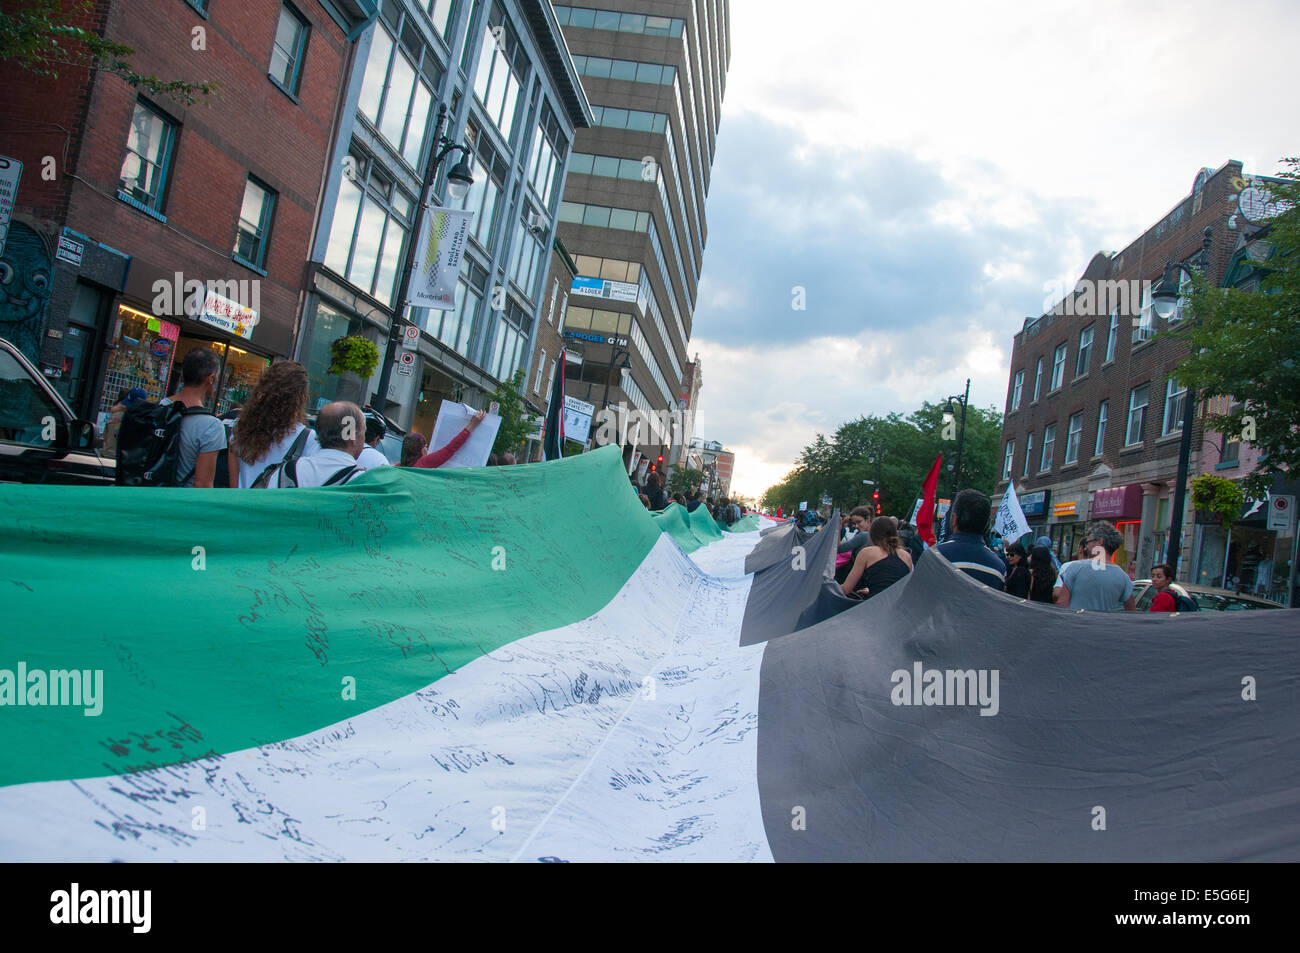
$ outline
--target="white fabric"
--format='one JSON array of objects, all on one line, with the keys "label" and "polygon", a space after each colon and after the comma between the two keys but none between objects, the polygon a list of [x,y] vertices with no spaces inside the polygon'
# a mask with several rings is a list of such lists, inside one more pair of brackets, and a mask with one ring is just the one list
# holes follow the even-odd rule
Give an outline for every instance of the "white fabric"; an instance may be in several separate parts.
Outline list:
[{"label": "white fabric", "polygon": [[366,445],[357,459],[357,464],[367,470],[390,465],[390,463],[383,453],[376,448],[369,445]]},{"label": "white fabric", "polygon": [[[250,488],[256,480],[266,468],[282,461],[299,433],[306,427],[302,424],[297,424],[283,439],[271,446],[266,454],[251,464],[239,458],[239,488]],[[302,459],[320,452],[321,448],[314,430],[309,433],[302,454]]]},{"label": "white fabric", "polygon": [[[357,459],[346,451],[334,449],[323,449],[309,458],[300,459],[296,466],[296,486],[303,488],[321,486],[343,467],[357,466]],[[357,475],[364,471],[358,468]]]},{"label": "white fabric", "polygon": [[[770,861],[757,784],[757,712],[762,645],[737,645],[752,577],[743,574],[743,558],[758,536],[747,532],[715,543],[694,554],[723,574],[707,576],[665,535],[611,602],[588,620],[528,636],[473,661],[422,690],[299,738],[198,762],[129,775],[0,787],[0,856],[7,860],[150,861],[406,860]],[[205,827],[193,824],[201,806]]]}]

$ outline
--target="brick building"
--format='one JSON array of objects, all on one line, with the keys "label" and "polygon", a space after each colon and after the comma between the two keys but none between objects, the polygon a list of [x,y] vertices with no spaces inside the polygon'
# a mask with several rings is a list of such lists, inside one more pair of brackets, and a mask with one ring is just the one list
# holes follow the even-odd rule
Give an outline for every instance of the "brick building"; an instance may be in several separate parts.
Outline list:
[{"label": "brick building", "polygon": [[155,400],[176,389],[179,362],[191,347],[212,348],[222,360],[217,412],[243,400],[271,359],[292,353],[307,258],[341,90],[352,56],[354,37],[373,14],[373,0],[244,3],[225,0],[171,0],[155,3],[97,0],[90,20],[77,24],[136,50],[130,61],[137,71],[166,80],[219,81],[219,94],[193,106],[146,94],[113,74],[65,68],[57,80],[35,76],[9,63],[0,66],[7,120],[0,134],[0,154],[21,160],[24,168],[4,260],[32,291],[23,301],[10,294],[0,326],[48,375],[80,416],[101,422],[122,389],[140,386]]},{"label": "brick building", "polygon": [[[1155,316],[1150,297],[1168,262],[1186,261],[1201,250],[1205,229],[1211,228],[1208,275],[1215,284],[1222,280],[1244,224],[1237,214],[1237,198],[1246,184],[1240,163],[1232,160],[1216,170],[1198,172],[1191,191],[1160,220],[1120,252],[1095,254],[1071,293],[1037,317],[1027,319],[1014,340],[1004,422],[1000,490],[1013,480],[1036,536],[1048,535],[1061,558],[1073,558],[1089,519],[1111,519],[1121,531],[1125,545],[1117,560],[1135,577],[1144,577],[1166,554],[1181,436],[1184,389],[1175,376],[1186,345],[1159,332],[1169,325]],[[1181,551],[1189,554],[1193,522],[1189,493]],[[1202,445],[1199,420],[1193,430],[1193,449]],[[1184,558],[1180,576],[1186,579],[1188,562]]]}]

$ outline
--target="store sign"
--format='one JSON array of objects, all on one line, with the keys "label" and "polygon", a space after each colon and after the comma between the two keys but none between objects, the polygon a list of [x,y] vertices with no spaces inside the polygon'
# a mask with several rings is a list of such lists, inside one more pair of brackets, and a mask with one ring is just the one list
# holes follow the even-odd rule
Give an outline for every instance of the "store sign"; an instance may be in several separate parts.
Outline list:
[{"label": "store sign", "polygon": [[1092,498],[1091,514],[1093,519],[1137,519],[1141,517],[1143,495],[1141,484],[1130,484],[1095,491]]},{"label": "store sign", "polygon": [[259,320],[259,312],[208,289],[200,308],[194,308],[193,303],[198,300],[197,296],[188,302],[191,312],[190,316],[197,320],[248,340]]},{"label": "store sign", "polygon": [[1268,506],[1267,529],[1275,531],[1284,536],[1294,536],[1296,500],[1296,496],[1270,495]]},{"label": "store sign", "polygon": [[1045,516],[1051,490],[1043,490],[1025,494],[1019,498],[1023,514],[1027,517]]},{"label": "store sign", "polygon": [[1077,500],[1069,500],[1054,504],[1053,509],[1053,514],[1054,518],[1073,517],[1077,515]]},{"label": "store sign", "polygon": [[628,340],[625,338],[614,336],[607,336],[580,331],[572,330],[567,330],[563,332],[563,337],[596,343],[607,344],[623,347],[627,346]]},{"label": "store sign", "polygon": [[571,293],[630,303],[636,303],[638,299],[638,285],[633,283],[578,276],[573,279]]},{"label": "store sign", "polygon": [[5,243],[22,171],[22,163],[16,159],[0,156],[0,254],[3,254]]}]

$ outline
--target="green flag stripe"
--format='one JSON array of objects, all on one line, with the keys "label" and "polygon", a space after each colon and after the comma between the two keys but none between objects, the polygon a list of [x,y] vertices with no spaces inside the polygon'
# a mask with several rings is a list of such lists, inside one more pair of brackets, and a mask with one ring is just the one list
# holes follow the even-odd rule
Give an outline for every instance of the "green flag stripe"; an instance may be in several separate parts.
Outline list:
[{"label": "green flag stripe", "polygon": [[[436,471],[383,468],[339,489],[253,491],[20,486],[0,487],[0,582],[6,593],[6,618],[0,640],[0,717],[7,743],[0,765],[0,784],[116,774],[290,739],[401,697],[520,637],[581,620],[607,604],[650,552],[661,530],[629,492],[617,449],[607,448],[547,465]],[[102,713],[91,717],[85,704],[53,706],[47,684],[42,705],[17,706],[4,697],[6,685],[34,701],[36,685],[14,686],[19,662],[30,674],[60,671],[103,672]]]}]

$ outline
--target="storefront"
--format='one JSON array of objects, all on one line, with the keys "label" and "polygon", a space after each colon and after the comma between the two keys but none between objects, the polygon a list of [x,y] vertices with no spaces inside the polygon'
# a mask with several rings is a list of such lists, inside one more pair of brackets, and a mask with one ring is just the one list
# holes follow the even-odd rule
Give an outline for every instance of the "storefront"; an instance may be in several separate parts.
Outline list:
[{"label": "storefront", "polygon": [[1114,555],[1114,562],[1124,568],[1132,578],[1136,572],[1136,558],[1139,551],[1142,512],[1144,495],[1141,483],[1094,490],[1090,510],[1092,519],[1109,521],[1115,525],[1123,540],[1122,548]]},{"label": "storefront", "polygon": [[[198,347],[211,348],[218,360],[218,385],[212,410],[219,415],[242,405],[271,361],[269,356],[257,352],[244,336],[237,337],[225,331],[220,315],[213,311],[195,311],[196,320],[186,317],[161,318],[126,304],[118,304],[115,318],[108,334],[108,348],[103,386],[100,392],[97,425],[104,438],[104,453],[115,455],[117,422],[109,419],[109,410],[133,388],[142,389],[149,401],[156,402],[177,392],[181,386],[181,363],[190,351]],[[207,307],[222,308],[220,302],[210,302]],[[241,329],[251,334],[251,325]]]},{"label": "storefront", "polygon": [[1278,482],[1263,501],[1247,501],[1240,517],[1225,528],[1213,514],[1197,511],[1195,521],[1198,536],[1193,583],[1254,595],[1288,606],[1295,604],[1295,567],[1297,543],[1296,521],[1297,485]]},{"label": "storefront", "polygon": [[1049,489],[1025,494],[1019,497],[1021,508],[1030,526],[1031,531],[1027,543],[1031,544],[1040,536],[1047,535],[1047,523],[1051,490]]},{"label": "storefront", "polygon": [[1084,524],[1083,520],[1085,504],[1079,498],[1057,499],[1052,505],[1049,532],[1053,550],[1062,562],[1075,559],[1083,538]]}]

